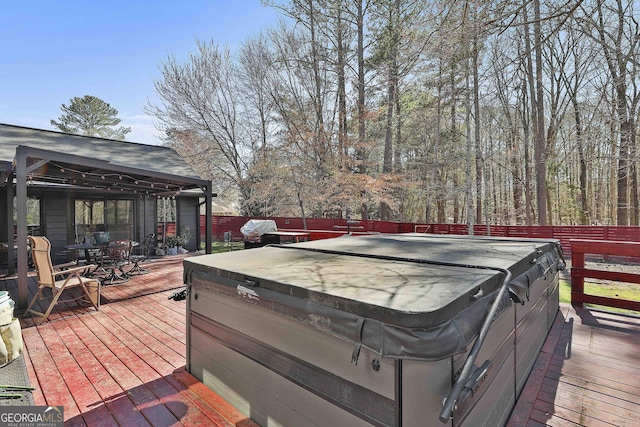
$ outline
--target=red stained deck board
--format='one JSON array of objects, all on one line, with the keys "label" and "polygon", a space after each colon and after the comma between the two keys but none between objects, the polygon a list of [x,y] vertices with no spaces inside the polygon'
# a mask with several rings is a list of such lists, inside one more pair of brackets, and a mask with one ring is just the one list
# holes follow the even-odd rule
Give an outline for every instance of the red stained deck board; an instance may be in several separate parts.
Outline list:
[{"label": "red stained deck board", "polygon": [[[75,421],[79,422],[84,421],[86,425],[91,427],[112,426],[116,425],[116,420],[112,415],[108,407],[103,404],[99,404],[89,410],[82,413],[82,416],[76,417],[70,421]],[[68,419],[65,423],[65,427],[68,425],[73,425]]]},{"label": "red stained deck board", "polygon": [[234,425],[222,415],[214,406],[202,399],[190,390],[182,383],[176,379],[174,375],[171,375],[166,378],[167,382],[173,386],[180,393],[181,399],[176,398],[172,405],[173,407],[176,401],[186,405],[186,412],[182,420],[184,425],[203,425],[207,426],[214,425],[220,427],[228,427]]},{"label": "red stained deck board", "polygon": [[568,386],[573,386],[599,393],[605,396],[609,396],[619,401],[627,402],[635,406],[640,405],[640,389],[637,387],[622,387],[612,379],[595,382],[585,378],[581,378],[564,375],[552,375],[548,374],[545,378],[545,382],[552,382],[555,384],[561,382]]},{"label": "red stained deck board", "polygon": [[107,405],[114,418],[115,418],[119,425],[126,426],[152,426],[128,397],[127,395],[121,395],[108,402]]},{"label": "red stained deck board", "polygon": [[[36,328],[22,329],[23,340],[25,345],[25,349],[22,356],[25,357],[25,362],[30,380],[31,386],[35,388],[32,394],[34,401],[44,401],[44,396],[39,382],[37,379],[36,372],[33,364],[32,355],[34,356],[39,367],[40,363],[39,358],[39,353],[42,353],[43,349],[38,349],[37,342],[39,341],[35,336],[37,332]],[[29,348],[27,348],[27,343],[31,343]]]},{"label": "red stained deck board", "polygon": [[[596,426],[640,425],[640,376],[637,371],[640,360],[640,318],[606,313],[561,305],[561,323],[557,319],[534,369],[511,417],[510,426],[528,425],[529,421],[543,425]],[[554,336],[559,337],[554,344]]]},{"label": "red stained deck board", "polygon": [[[556,418],[568,421],[576,425],[588,427],[612,427],[612,423],[590,416],[594,415],[586,408],[576,407],[570,403],[568,405],[545,402],[539,400],[536,401],[535,408],[548,417]],[[550,425],[554,426],[555,424],[551,423]],[[540,422],[544,422],[543,420],[539,420]],[[565,403],[562,401],[558,403]]]},{"label": "red stained deck board", "polygon": [[233,425],[237,425],[241,424],[247,427],[256,427],[258,425],[247,419],[247,416],[243,414],[203,384],[190,374],[181,368],[174,373],[175,378],[186,386],[190,392],[194,393],[220,414]]},{"label": "red stained deck board", "polygon": [[[167,307],[165,301],[158,301],[155,299],[143,305],[138,301],[132,302],[131,306],[125,304],[117,308],[123,310],[126,308],[136,313],[139,318],[147,322],[155,328],[150,332],[155,332],[163,338],[169,336],[176,341],[184,343],[185,339],[184,331],[186,330],[186,325],[184,316],[186,305],[184,301],[180,302],[170,301],[171,306]],[[164,299],[168,298],[168,293],[158,296]]]},{"label": "red stained deck board", "polygon": [[[159,372],[165,372],[168,370],[175,369],[175,365],[168,362],[157,354],[173,354],[173,357],[180,360],[179,363],[184,365],[184,355],[177,354],[172,349],[153,339],[141,329],[137,328],[135,324],[131,323],[125,319],[118,316],[110,321],[110,317],[104,316],[100,320],[103,325],[117,336],[121,343],[113,345],[112,350],[119,355],[120,359],[126,362],[130,362],[134,367],[139,368],[138,359],[144,360],[145,364],[153,369],[153,373],[143,366],[142,371],[138,373],[146,378],[151,375],[155,376]],[[148,348],[148,344],[156,348]]]},{"label": "red stained deck board", "polygon": [[[38,383],[42,392],[42,395],[48,405],[63,405],[65,408],[65,417],[67,412],[72,415],[78,413],[78,409],[72,396],[64,381],[63,374],[58,368],[58,364],[64,366],[65,359],[70,357],[65,351],[61,354],[55,353],[55,359],[49,351],[50,346],[58,337],[54,330],[46,325],[38,328],[37,334],[32,334],[31,337],[37,349],[30,355],[34,368],[38,375]],[[30,351],[28,346],[26,351]],[[51,346],[58,348],[60,346]]]},{"label": "red stained deck board", "polygon": [[143,382],[132,370],[129,366],[120,359],[121,355],[117,353],[121,343],[118,338],[105,328],[99,322],[92,318],[94,320],[86,320],[87,327],[100,336],[100,342],[94,342],[90,343],[89,347],[94,348],[105,368],[124,390],[139,386]]},{"label": "red stained deck board", "polygon": [[[207,422],[211,423],[210,418],[198,411],[193,410],[189,405],[189,400],[177,389],[170,382],[167,377],[147,383],[147,386],[158,398],[160,402],[166,406],[169,411],[188,425]],[[189,418],[188,422],[185,417]]]},{"label": "red stained deck board", "polygon": [[176,425],[179,421],[177,417],[161,402],[154,397],[150,391],[148,398],[143,401],[139,401],[134,398],[134,402],[139,410],[149,422],[152,425]]},{"label": "red stained deck board", "polygon": [[538,397],[540,400],[544,400],[551,403],[556,402],[556,405],[561,405],[566,408],[593,418],[616,425],[640,425],[640,414],[635,414],[633,407],[629,409],[628,405],[612,403],[610,399],[605,395],[589,391],[588,389],[583,389],[570,386],[565,383],[561,383],[553,385],[544,385]]},{"label": "red stained deck board", "polygon": [[[141,313],[135,309],[132,310],[127,307],[116,307],[113,311],[127,319],[131,325],[137,328],[144,328],[145,338],[151,339],[158,343],[175,350],[176,353],[185,354],[183,350],[186,342],[185,333],[186,330],[184,321],[178,324],[174,324],[165,321],[164,313],[158,309],[155,319],[151,314],[145,313]],[[184,307],[179,307],[183,315],[185,311]]]},{"label": "red stained deck board", "polygon": [[637,390],[640,385],[640,374],[622,368],[618,369],[606,363],[599,362],[597,357],[585,355],[578,355],[574,353],[570,359],[554,359],[552,364],[548,367],[550,372],[587,380],[596,384],[607,384],[622,389]]}]

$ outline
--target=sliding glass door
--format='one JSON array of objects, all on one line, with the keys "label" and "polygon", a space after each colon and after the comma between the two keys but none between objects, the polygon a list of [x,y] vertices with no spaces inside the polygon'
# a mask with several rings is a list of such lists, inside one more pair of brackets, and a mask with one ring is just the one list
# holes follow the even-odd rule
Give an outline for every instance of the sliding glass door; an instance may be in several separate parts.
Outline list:
[{"label": "sliding glass door", "polygon": [[134,240],[134,205],[133,200],[127,199],[120,200],[107,199],[105,202],[105,231],[109,232],[111,240]]},{"label": "sliding glass door", "polygon": [[97,233],[104,233],[102,236],[108,235],[108,240],[118,240],[123,239],[134,240],[134,201],[131,199],[75,199],[75,233],[77,242],[82,242],[85,237],[95,237]]}]

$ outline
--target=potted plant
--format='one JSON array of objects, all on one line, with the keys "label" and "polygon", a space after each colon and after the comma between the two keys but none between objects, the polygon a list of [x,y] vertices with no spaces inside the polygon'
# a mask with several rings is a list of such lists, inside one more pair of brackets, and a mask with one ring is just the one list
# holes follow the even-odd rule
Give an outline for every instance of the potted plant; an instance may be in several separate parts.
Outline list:
[{"label": "potted plant", "polygon": [[176,255],[178,252],[178,243],[179,239],[178,236],[167,236],[165,240],[165,246],[167,250],[167,254],[170,255]]},{"label": "potted plant", "polygon": [[188,226],[186,226],[181,229],[181,231],[180,235],[176,236],[178,250],[177,248],[178,253],[187,253],[188,251],[185,247],[189,242],[189,232],[190,230]]},{"label": "potted plant", "polygon": [[185,253],[189,252],[183,247],[188,244],[189,240],[189,228],[190,227],[186,226],[181,229],[181,234],[174,236],[167,236],[165,240],[165,246],[167,249],[167,255],[175,255],[179,253]]}]

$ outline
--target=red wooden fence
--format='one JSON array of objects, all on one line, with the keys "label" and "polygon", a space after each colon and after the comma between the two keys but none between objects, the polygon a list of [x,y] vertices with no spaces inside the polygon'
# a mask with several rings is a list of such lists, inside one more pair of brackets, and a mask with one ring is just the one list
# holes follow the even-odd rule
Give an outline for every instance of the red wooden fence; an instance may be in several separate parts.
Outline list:
[{"label": "red wooden fence", "polygon": [[[486,225],[478,224],[474,226],[474,235],[482,236],[490,234],[491,236],[517,238],[550,238],[559,240],[564,251],[569,257],[571,250],[570,239],[584,239],[626,241],[640,241],[640,227],[610,226],[526,226],[522,225],[504,226],[491,226],[488,234]],[[346,233],[348,225],[350,232],[385,233],[401,233],[416,232],[438,234],[447,234],[466,235],[468,230],[467,226],[463,224],[433,224],[378,221],[369,220],[365,221],[354,221],[349,226],[346,219],[308,218],[306,231],[311,231],[311,239]],[[239,229],[250,219],[274,219],[279,230],[300,230],[305,228],[301,218],[282,217],[268,218],[233,216],[214,216],[212,236],[213,240],[224,241],[224,232],[231,231],[237,240],[243,239]],[[204,231],[205,218],[201,215],[201,230]]]},{"label": "red wooden fence", "polygon": [[592,295],[584,293],[584,277],[599,279],[640,284],[640,274],[627,273],[618,271],[607,271],[596,269],[585,269],[585,254],[594,254],[608,256],[637,257],[640,253],[640,242],[605,241],[601,240],[569,239],[572,251],[571,260],[571,298],[572,304],[580,306],[584,303],[588,303],[631,310],[640,311],[640,301],[635,301]]}]

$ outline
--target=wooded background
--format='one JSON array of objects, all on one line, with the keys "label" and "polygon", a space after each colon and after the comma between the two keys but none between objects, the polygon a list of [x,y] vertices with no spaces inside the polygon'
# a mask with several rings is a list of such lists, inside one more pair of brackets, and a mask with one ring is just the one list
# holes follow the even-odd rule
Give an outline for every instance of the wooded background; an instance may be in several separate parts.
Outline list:
[{"label": "wooded background", "polygon": [[318,0],[264,1],[281,13],[282,21],[253,35],[237,47],[222,46],[213,41],[198,41],[191,56],[183,61],[171,56],[160,64],[161,77],[154,82],[161,103],[147,106],[166,136],[166,142],[176,148],[203,178],[211,179],[223,203],[237,202],[241,213],[250,216],[346,217],[400,221],[479,224],[598,224],[639,225],[637,128],[640,93],[639,1],[606,0],[514,1]]}]

